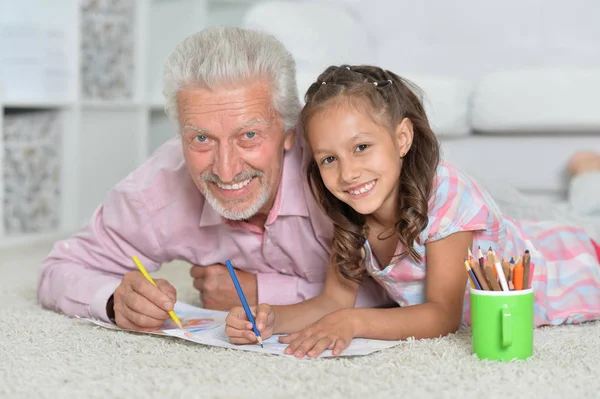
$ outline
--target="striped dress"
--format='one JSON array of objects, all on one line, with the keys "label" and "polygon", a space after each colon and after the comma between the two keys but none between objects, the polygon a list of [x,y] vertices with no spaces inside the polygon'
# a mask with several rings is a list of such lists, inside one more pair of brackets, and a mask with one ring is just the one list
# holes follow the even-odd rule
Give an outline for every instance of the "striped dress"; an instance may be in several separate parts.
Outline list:
[{"label": "striped dress", "polygon": [[[365,266],[369,274],[385,288],[390,296],[402,307],[425,302],[426,244],[446,237],[459,231],[472,231],[474,238],[473,248],[487,249],[491,246],[499,257],[521,256],[527,248],[531,254],[531,262],[535,264],[532,283],[535,294],[534,319],[535,326],[578,323],[600,318],[600,265],[595,248],[588,234],[580,227],[549,221],[525,220],[516,221],[504,216],[490,195],[470,177],[449,163],[443,162],[438,166],[433,195],[429,203],[429,223],[413,245],[423,260],[415,263],[410,257],[382,268],[373,255],[367,241],[366,246]],[[466,285],[463,322],[470,325],[469,285]],[[399,247],[397,253],[403,250]]]}]

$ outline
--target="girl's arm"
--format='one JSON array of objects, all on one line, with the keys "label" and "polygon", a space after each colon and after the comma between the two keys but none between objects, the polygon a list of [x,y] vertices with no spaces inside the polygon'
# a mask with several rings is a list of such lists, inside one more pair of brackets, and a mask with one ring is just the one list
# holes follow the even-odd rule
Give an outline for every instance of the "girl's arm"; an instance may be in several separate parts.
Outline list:
[{"label": "girl's arm", "polygon": [[292,333],[303,329],[328,314],[341,309],[353,307],[355,304],[359,288],[359,284],[347,280],[340,275],[334,267],[328,266],[327,271],[325,286],[322,293],[317,296],[296,304],[280,306],[272,306],[275,316],[275,324],[273,334],[279,334]]},{"label": "girl's arm", "polygon": [[349,309],[354,326],[355,337],[388,340],[398,340],[412,337],[416,339],[423,338],[431,338],[446,335],[457,331],[461,324],[463,308],[463,302],[467,280],[464,264],[468,248],[472,243],[474,235],[470,232],[458,232],[438,241],[426,244],[427,267],[425,288],[426,300],[423,304],[401,308],[383,309]]}]

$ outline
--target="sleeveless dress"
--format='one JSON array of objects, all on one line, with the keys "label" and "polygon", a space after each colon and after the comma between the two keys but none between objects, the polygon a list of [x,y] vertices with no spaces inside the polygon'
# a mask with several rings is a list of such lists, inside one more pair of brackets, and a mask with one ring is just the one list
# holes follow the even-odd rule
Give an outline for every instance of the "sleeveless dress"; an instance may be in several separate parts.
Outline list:
[{"label": "sleeveless dress", "polygon": [[[438,167],[432,196],[429,202],[429,223],[415,241],[414,247],[422,257],[422,261],[417,263],[409,257],[381,268],[372,252],[368,241],[365,245],[365,267],[368,273],[385,288],[389,295],[401,306],[409,306],[425,302],[426,244],[447,237],[455,232],[472,231],[474,252],[480,247],[484,254],[490,246],[500,258],[512,256],[516,259],[529,249],[531,256],[531,262],[535,264],[532,281],[535,298],[534,311],[534,326],[580,323],[600,318],[600,266],[595,246],[587,233],[580,227],[551,221],[529,220],[513,220],[503,215],[489,193],[459,169],[447,162],[441,162]],[[469,283],[466,284],[463,314],[463,323],[470,325]],[[395,253],[403,252],[400,243]]]}]

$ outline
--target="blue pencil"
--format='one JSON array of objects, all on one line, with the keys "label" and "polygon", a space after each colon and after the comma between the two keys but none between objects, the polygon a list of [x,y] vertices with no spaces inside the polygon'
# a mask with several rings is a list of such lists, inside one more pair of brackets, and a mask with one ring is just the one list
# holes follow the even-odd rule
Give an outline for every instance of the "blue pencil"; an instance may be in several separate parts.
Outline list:
[{"label": "blue pencil", "polygon": [[470,266],[467,260],[465,258],[464,263],[464,265],[469,278],[477,290],[482,290],[482,287]]},{"label": "blue pencil", "polygon": [[231,260],[226,260],[226,265],[235,287],[239,297],[248,319],[251,322],[253,330],[257,338],[258,343],[264,348],[262,338],[256,326],[255,320],[251,312],[244,294],[238,280],[234,269],[230,261]]}]

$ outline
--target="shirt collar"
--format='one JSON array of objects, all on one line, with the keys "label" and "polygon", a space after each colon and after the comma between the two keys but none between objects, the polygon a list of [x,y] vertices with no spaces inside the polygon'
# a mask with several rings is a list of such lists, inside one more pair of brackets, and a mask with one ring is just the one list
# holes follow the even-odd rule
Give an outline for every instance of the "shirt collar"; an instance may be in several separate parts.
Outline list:
[{"label": "shirt collar", "polygon": [[[306,161],[305,156],[306,152],[302,137],[298,131],[293,148],[285,153],[284,158],[282,175],[281,179],[273,206],[267,218],[266,224],[268,225],[274,222],[278,216],[294,216],[309,217],[309,211],[307,201],[311,199],[307,198],[310,193],[304,175]],[[203,206],[200,218],[199,226],[204,227],[213,226],[226,223],[225,219],[205,200]]]}]

